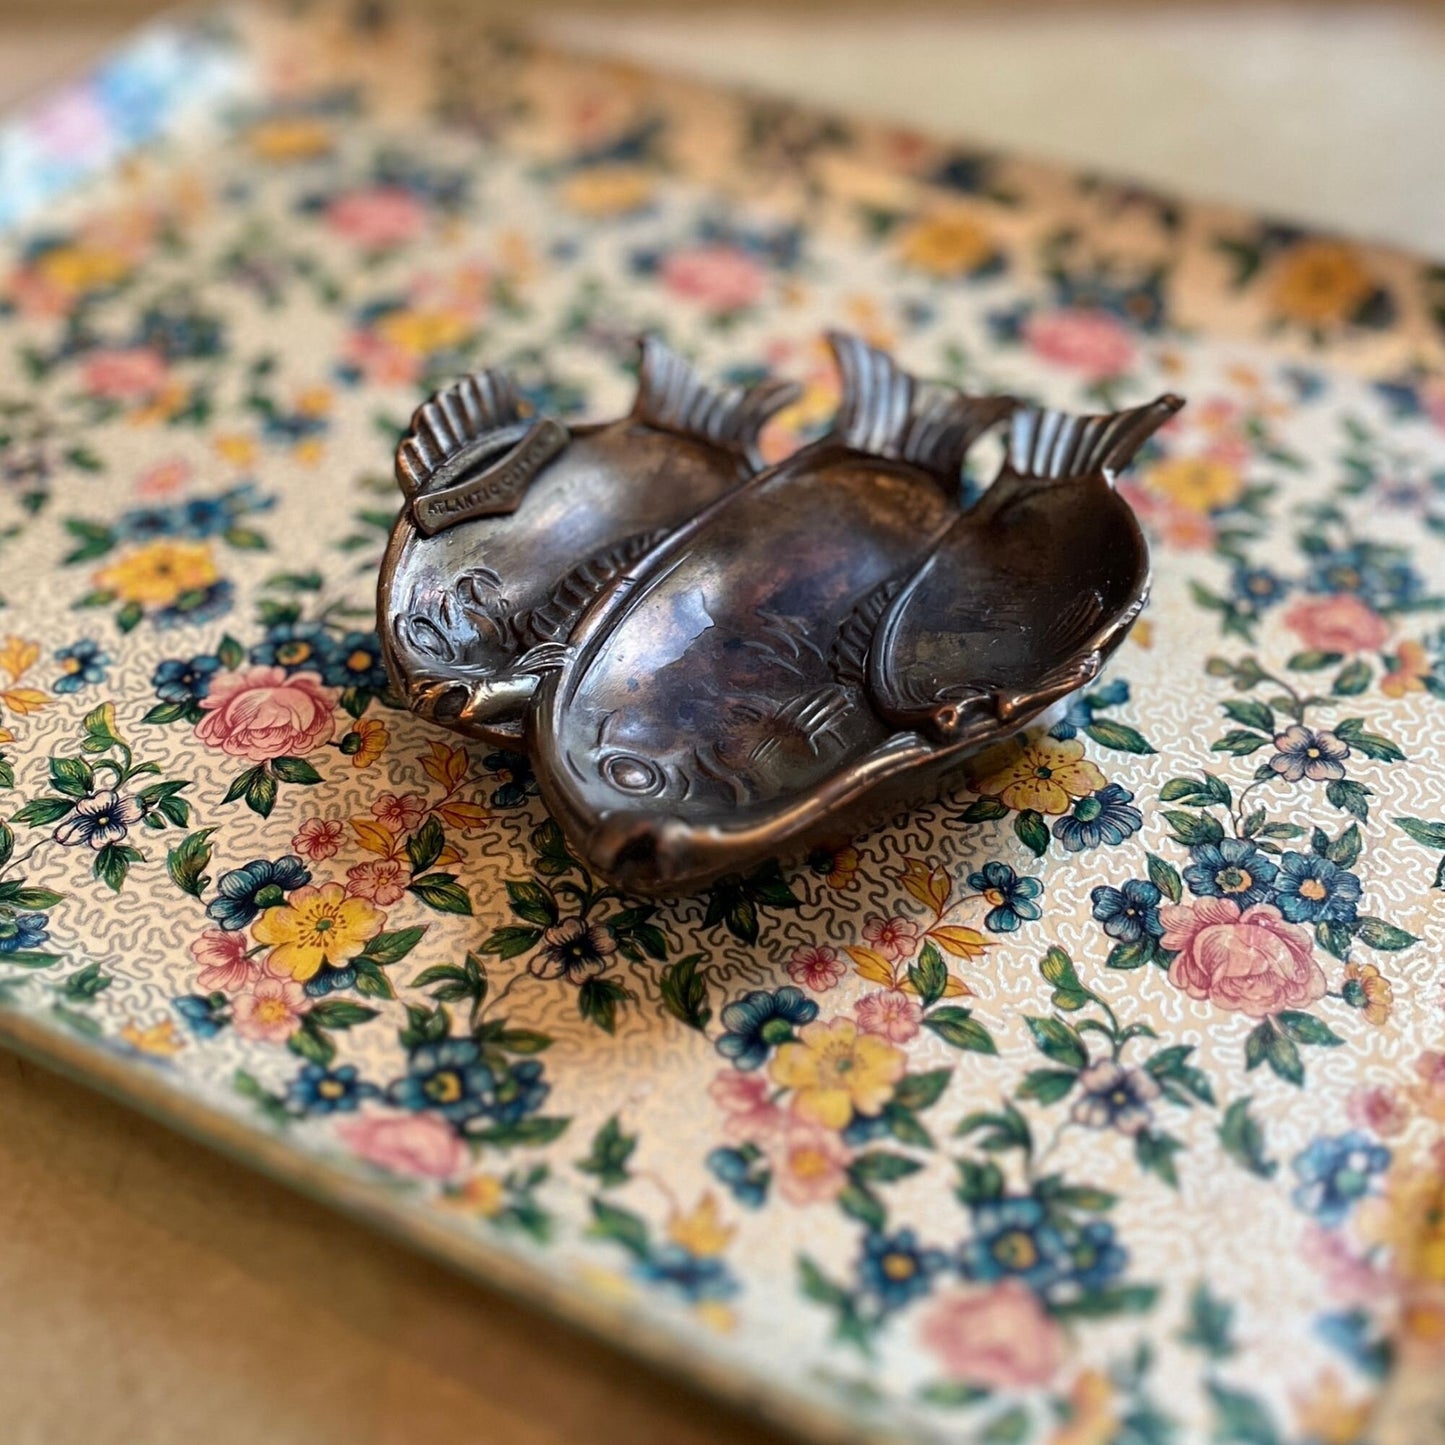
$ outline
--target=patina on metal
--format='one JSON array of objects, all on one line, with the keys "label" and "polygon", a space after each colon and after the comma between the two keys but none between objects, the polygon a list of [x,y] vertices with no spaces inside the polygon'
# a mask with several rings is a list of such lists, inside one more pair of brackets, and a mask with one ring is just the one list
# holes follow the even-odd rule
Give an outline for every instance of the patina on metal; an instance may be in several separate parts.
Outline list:
[{"label": "patina on metal", "polygon": [[642,340],[637,395],[630,414],[614,422],[568,426],[554,418],[528,416],[513,382],[501,371],[480,371],[438,394],[417,410],[396,454],[396,477],[407,501],[395,523],[382,569],[378,611],[384,658],[394,685],[415,711],[465,734],[507,747],[521,746],[523,713],[541,675],[561,662],[572,625],[594,596],[669,532],[758,471],[757,435],[770,417],[798,394],[795,385],[771,380],[749,389],[710,386],[659,339]]},{"label": "patina on metal", "polygon": [[[699,435],[728,447],[752,475],[723,484],[670,523],[626,532],[566,567],[568,511],[552,507],[525,521],[533,490],[573,456],[582,428],[564,442],[489,405],[490,440],[473,424],[470,458],[441,471],[458,446],[427,442],[420,426],[403,446],[411,498],[442,497],[464,518],[426,538],[428,544],[478,528],[511,528],[512,557],[548,564],[581,585],[543,584],[534,565],[547,622],[506,632],[510,661],[498,664],[492,608],[486,670],[410,671],[416,638],[456,631],[453,607],[469,618],[480,611],[474,578],[492,531],[469,544],[461,577],[433,568],[400,617],[390,610],[397,578],[381,582],[390,659],[410,697],[436,720],[485,736],[523,737],[547,804],[590,870],[634,892],[674,895],[934,794],[969,757],[1011,736],[1092,680],[1145,605],[1149,580],[1148,545],[1113,480],[1182,402],[1172,396],[1114,415],[1074,416],[919,381],[856,337],[830,337],[843,382],[839,415],[827,435],[766,470],[756,462],[756,422],[780,402],[781,390],[713,394],[668,356],[688,421],[677,426],[677,408],[648,403],[656,448],[638,449],[633,485],[649,496],[698,465]],[[961,471],[974,441],[1010,418],[1003,468],[976,505],[966,505]],[[618,514],[626,469],[619,465],[601,499]],[[585,489],[558,487],[570,505],[585,507]]]}]

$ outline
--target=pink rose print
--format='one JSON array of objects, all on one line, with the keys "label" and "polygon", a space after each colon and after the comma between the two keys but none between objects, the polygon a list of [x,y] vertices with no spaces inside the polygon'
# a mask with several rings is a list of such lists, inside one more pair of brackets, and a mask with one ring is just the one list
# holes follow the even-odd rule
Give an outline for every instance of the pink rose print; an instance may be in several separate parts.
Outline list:
[{"label": "pink rose print", "polygon": [[372,804],[370,811],[376,819],[397,834],[410,833],[420,826],[427,815],[428,807],[425,797],[420,792],[403,795],[388,792],[380,795]]},{"label": "pink rose print", "polygon": [[428,1179],[447,1179],[460,1173],[470,1161],[466,1145],[442,1119],[431,1113],[397,1113],[374,1110],[343,1121],[336,1128],[337,1135],[357,1156],[389,1172]]},{"label": "pink rose print", "polygon": [[801,1206],[835,1200],[847,1182],[851,1153],[837,1134],[789,1115],[783,1125],[769,1137],[766,1147],[780,1197],[789,1203]]},{"label": "pink rose print", "polygon": [[1410,1113],[1404,1101],[1394,1089],[1385,1085],[1357,1088],[1351,1095],[1347,1106],[1348,1118],[1357,1126],[1371,1131],[1382,1137],[1389,1137],[1399,1134],[1409,1124]]},{"label": "pink rose print", "polygon": [[1135,357],[1135,344],[1127,328],[1115,317],[1104,311],[1089,309],[1065,309],[1049,312],[1037,313],[1028,318],[1023,327],[1024,338],[1034,354],[1051,363],[1068,368],[1094,380],[1117,376],[1129,368]]},{"label": "pink rose print", "polygon": [[922,1017],[922,1010],[919,1004],[900,991],[882,990],[861,997],[855,1008],[855,1014],[859,1027],[866,1032],[878,1034],[896,1044],[906,1043],[919,1033]]},{"label": "pink rose print", "polygon": [[804,946],[794,950],[788,965],[788,973],[794,982],[816,992],[824,992],[836,986],[846,974],[846,968],[834,948],[827,946]]},{"label": "pink rose print", "polygon": [[247,956],[247,940],[244,934],[213,929],[207,931],[191,943],[188,951],[201,969],[196,978],[197,987],[208,992],[217,991],[236,993],[248,987],[259,973],[259,966]]},{"label": "pink rose print", "polygon": [[82,370],[82,385],[87,392],[99,398],[125,402],[143,401],[157,394],[167,382],[167,367],[164,357],[153,348],[136,347],[128,349],[96,352],[89,357]]},{"label": "pink rose print", "polygon": [[1417,1105],[1434,1120],[1445,1122],[1445,1053],[1426,1049],[1417,1059],[1414,1067],[1418,1082],[1411,1086],[1411,1093]]},{"label": "pink rose print", "polygon": [[399,861],[392,859],[380,859],[356,864],[348,870],[346,892],[348,896],[364,898],[385,908],[401,900],[405,895],[410,874]]},{"label": "pink rose print", "polygon": [[890,961],[898,962],[913,955],[917,948],[921,930],[913,923],[902,917],[883,918],[874,916],[867,919],[863,928],[863,938],[867,944]]},{"label": "pink rose print", "polygon": [[1312,1221],[1305,1231],[1301,1252],[1308,1266],[1324,1280],[1331,1296],[1341,1302],[1363,1305],[1390,1295],[1392,1282],[1389,1273],[1374,1266],[1366,1256],[1356,1253],[1342,1230],[1328,1228]]},{"label": "pink rose print", "polygon": [[232,1021],[237,1034],[246,1039],[258,1042],[283,1043],[290,1037],[299,1023],[308,1001],[303,986],[294,980],[277,978],[269,975],[258,979],[250,990],[237,996],[233,1002]]},{"label": "pink rose print", "polygon": [[334,713],[339,693],[323,686],[317,673],[301,672],[288,676],[280,666],[253,666],[233,673],[217,675],[201,705],[207,714],[197,725],[197,737],[207,746],[254,762],[309,753],[329,741],[334,733]]},{"label": "pink rose print", "polygon": [[149,499],[171,496],[182,489],[191,480],[192,468],[184,458],[173,458],[153,465],[140,475],[135,484],[136,497]]},{"label": "pink rose print", "polygon": [[761,265],[739,247],[725,244],[709,244],[674,251],[662,262],[661,277],[665,288],[676,296],[699,303],[713,313],[727,313],[753,305],[761,299],[766,285],[766,275]]},{"label": "pink rose print", "polygon": [[400,245],[415,238],[423,229],[426,219],[425,208],[411,193],[400,187],[378,186],[345,194],[332,201],[326,212],[326,224],[339,235],[365,248],[378,250]]},{"label": "pink rose print", "polygon": [[724,1133],[735,1142],[757,1142],[785,1125],[788,1115],[770,1100],[771,1085],[763,1075],[727,1069],[717,1075],[709,1086],[709,1095],[725,1114]]},{"label": "pink rose print", "polygon": [[1061,1330],[1030,1289],[1019,1280],[1005,1280],[985,1288],[957,1288],[941,1293],[920,1319],[919,1334],[922,1344],[936,1357],[948,1378],[986,1388],[1008,1390],[1046,1385],[1060,1365],[1065,1347]]},{"label": "pink rose print", "polygon": [[311,861],[324,861],[334,856],[341,848],[344,838],[344,825],[340,820],[314,817],[306,820],[292,837],[292,847],[297,853]]},{"label": "pink rose print", "polygon": [[1351,653],[1381,648],[1390,635],[1389,622],[1354,594],[1344,593],[1331,596],[1303,599],[1293,604],[1283,615],[1284,624],[1294,631],[1306,648],[1327,652]]},{"label": "pink rose print", "polygon": [[1243,910],[1230,898],[1200,898],[1189,904],[1162,907],[1159,915],[1164,925],[1163,946],[1178,953],[1168,971],[1169,982],[1195,999],[1207,999],[1220,1008],[1261,1018],[1284,1009],[1298,1009],[1316,1001],[1326,993],[1325,974],[1313,956],[1313,939],[1307,930],[1286,923],[1277,909],[1262,903]]}]

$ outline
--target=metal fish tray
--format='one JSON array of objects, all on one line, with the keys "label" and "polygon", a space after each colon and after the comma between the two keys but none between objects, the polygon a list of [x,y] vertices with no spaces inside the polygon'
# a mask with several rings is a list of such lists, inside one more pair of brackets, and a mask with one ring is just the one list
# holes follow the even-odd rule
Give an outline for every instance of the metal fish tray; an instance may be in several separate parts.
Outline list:
[{"label": "metal fish tray", "polygon": [[[416,496],[464,495],[533,447],[551,505],[510,517],[509,557],[525,560],[543,595],[532,611],[487,612],[490,670],[415,674],[399,661],[412,701],[437,721],[485,736],[523,737],[546,802],[591,870],[633,892],[675,895],[928,795],[965,759],[1022,728],[1095,678],[1146,602],[1149,577],[1148,545],[1113,478],[1183,402],[1171,396],[1113,415],[1074,416],[919,381],[858,337],[830,336],[843,384],[839,414],[829,433],[769,469],[755,467],[756,426],[786,395],[776,384],[714,402],[687,372],[688,424],[618,423],[635,459],[643,453],[632,433],[642,424],[658,449],[634,475],[640,502],[665,490],[664,475],[688,479],[689,518],[651,530],[617,526],[623,482],[604,493],[614,537],[558,585],[541,586],[542,574],[576,553],[565,527],[584,497],[587,466],[533,431],[518,434],[502,462],[459,464]],[[463,574],[451,577],[439,557],[401,608],[396,580],[382,582],[392,633],[410,643],[452,633],[458,613],[479,633],[478,543],[467,545]],[[1011,426],[1001,473],[974,506],[966,506],[961,471],[974,441],[1007,418]],[[720,486],[723,454],[754,473]],[[653,347],[653,369],[677,370],[683,363]],[[715,428],[696,420],[710,405],[729,420]]]}]

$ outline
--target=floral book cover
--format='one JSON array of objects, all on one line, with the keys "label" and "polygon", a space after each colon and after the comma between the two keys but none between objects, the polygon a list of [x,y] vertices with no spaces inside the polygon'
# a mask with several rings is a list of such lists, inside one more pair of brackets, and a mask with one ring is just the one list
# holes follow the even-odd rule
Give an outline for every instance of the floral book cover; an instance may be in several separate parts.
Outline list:
[{"label": "floral book cover", "polygon": [[[1445,1352],[1445,910],[1445,271],[1413,258],[960,146],[454,29],[439,46],[420,24],[241,9],[155,28],[0,131],[0,1037],[500,1286],[547,1305],[811,1437],[1107,1445],[1416,1443],[1441,1435]],[[1190,399],[1123,484],[1154,545],[1154,601],[1102,682],[941,801],[891,825],[666,905],[641,905],[588,876],[540,805],[525,756],[461,744],[390,698],[374,629],[375,570],[398,502],[390,456],[412,410],[436,385],[483,364],[510,367],[532,403],[569,418],[617,416],[632,396],[635,333],[652,328],[715,378],[795,377],[805,389],[764,438],[776,458],[827,428],[838,394],[823,332],[856,330],[919,373],[1077,409],[1115,408],[1176,390]]]}]

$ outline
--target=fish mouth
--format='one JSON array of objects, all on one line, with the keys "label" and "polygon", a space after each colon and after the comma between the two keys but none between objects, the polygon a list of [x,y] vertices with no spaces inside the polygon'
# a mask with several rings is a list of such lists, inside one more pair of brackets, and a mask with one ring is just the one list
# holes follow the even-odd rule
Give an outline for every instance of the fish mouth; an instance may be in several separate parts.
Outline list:
[{"label": "fish mouth", "polygon": [[414,675],[408,689],[409,701],[414,711],[439,723],[465,731],[473,726],[484,728],[496,723],[520,722],[521,715],[537,689],[542,676],[559,668],[567,657],[566,643],[548,642],[535,645],[519,657],[506,659],[494,667],[473,665],[453,672],[431,672]]},{"label": "fish mouth", "polygon": [[729,850],[720,838],[712,841],[678,816],[636,812],[608,812],[600,818],[588,837],[585,854],[602,874],[628,891],[669,897],[707,880],[725,867]]}]

